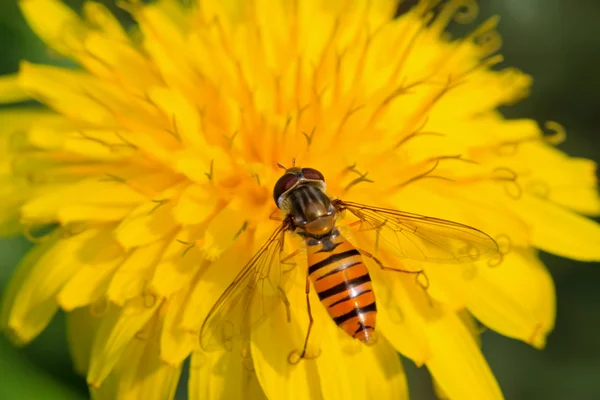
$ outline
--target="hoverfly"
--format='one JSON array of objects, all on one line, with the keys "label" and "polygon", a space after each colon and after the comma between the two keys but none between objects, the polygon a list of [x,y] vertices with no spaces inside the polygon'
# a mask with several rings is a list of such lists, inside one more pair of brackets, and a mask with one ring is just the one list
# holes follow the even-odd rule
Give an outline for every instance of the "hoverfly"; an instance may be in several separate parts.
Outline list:
[{"label": "hoverfly", "polygon": [[283,255],[285,232],[293,232],[302,237],[306,246],[308,270],[306,284],[306,296],[309,324],[303,347],[298,361],[306,356],[306,350],[313,322],[309,300],[310,280],[321,302],[335,323],[350,336],[367,344],[374,343],[377,309],[372,282],[363,257],[370,258],[382,269],[420,275],[424,271],[410,271],[385,265],[371,253],[355,247],[342,235],[336,224],[336,218],[345,210],[356,217],[361,231],[368,230],[375,233],[379,242],[383,241],[396,251],[400,257],[438,263],[461,263],[472,262],[499,254],[496,242],[482,231],[456,222],[331,198],[327,195],[324,175],[316,169],[292,167],[288,169],[280,165],[286,171],[275,184],[273,194],[275,203],[286,215],[285,219],[244,267],[211,309],[202,326],[200,340],[202,348],[208,351],[218,348],[228,348],[235,338],[248,338],[251,330],[281,303],[287,304],[282,279],[285,263],[292,255]]}]

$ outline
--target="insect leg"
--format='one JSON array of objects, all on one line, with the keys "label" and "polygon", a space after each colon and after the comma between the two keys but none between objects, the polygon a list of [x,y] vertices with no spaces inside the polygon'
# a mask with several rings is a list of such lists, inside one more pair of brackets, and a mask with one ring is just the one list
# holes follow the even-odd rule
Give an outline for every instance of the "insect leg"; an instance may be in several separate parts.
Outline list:
[{"label": "insect leg", "polygon": [[280,297],[286,308],[286,310],[287,322],[290,323],[291,321],[291,313],[290,309],[291,309],[289,300],[284,290],[279,286],[277,289]]},{"label": "insect leg", "polygon": [[[382,270],[386,270],[398,272],[415,275],[415,281],[418,286],[421,287],[427,298],[427,300],[430,306],[433,307],[433,302],[427,290],[429,286],[429,280],[427,276],[423,270],[413,271],[394,268],[384,266],[382,262],[372,254],[362,249],[358,249],[359,252],[366,257],[372,259]],[[422,277],[423,281],[418,278]]]},{"label": "insect leg", "polygon": [[298,254],[299,254],[300,250],[298,249],[286,256],[281,259],[280,260],[281,263],[286,264],[291,264],[287,261],[293,258]]},{"label": "insect leg", "polygon": [[305,288],[307,306],[307,310],[309,318],[309,324],[302,351],[299,354],[297,350],[292,351],[288,357],[288,362],[291,364],[297,364],[301,359],[306,358],[306,353],[308,342],[312,328],[313,324],[313,320],[309,296],[310,290],[310,283],[308,274],[307,273],[306,284],[306,290]]},{"label": "insect leg", "polygon": [[[412,271],[408,270],[404,270],[396,268],[387,267],[377,258],[369,252],[361,249],[357,250],[364,256],[373,260],[382,270],[386,270],[404,273],[409,274],[414,274],[416,283],[424,290],[428,289],[429,285],[429,280],[423,270]],[[423,277],[424,282],[418,278]]]}]

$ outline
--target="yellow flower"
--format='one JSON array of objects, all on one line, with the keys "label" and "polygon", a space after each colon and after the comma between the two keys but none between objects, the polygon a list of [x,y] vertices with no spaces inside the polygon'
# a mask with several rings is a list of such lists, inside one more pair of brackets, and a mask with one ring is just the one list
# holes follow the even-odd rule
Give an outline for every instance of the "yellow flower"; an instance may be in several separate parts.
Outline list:
[{"label": "yellow flower", "polygon": [[[453,399],[495,399],[503,396],[477,345],[477,320],[497,332],[541,348],[554,323],[554,290],[551,278],[537,257],[537,249],[580,260],[600,260],[600,227],[579,214],[599,214],[593,161],[571,158],[550,146],[565,136],[559,124],[549,123],[547,134],[531,120],[506,120],[495,109],[525,96],[532,79],[514,69],[490,70],[501,61],[496,17],[490,19],[465,38],[452,40],[444,30],[451,21],[470,22],[477,12],[475,1],[423,1],[396,19],[396,0],[335,1],[209,0],[185,7],[172,0],[146,5],[134,0],[124,4],[138,25],[127,32],[100,3],[86,2],[82,18],[57,0],[21,0],[21,7],[32,28],[54,51],[78,63],[77,69],[23,63],[18,74],[0,79],[0,101],[7,103],[34,98],[48,108],[12,108],[2,111],[0,233],[24,232],[39,244],[21,261],[3,302],[1,325],[19,344],[32,341],[60,308],[68,312],[69,341],[76,370],[86,375],[94,398],[172,398],[185,359],[191,355],[189,388],[190,398],[407,398],[406,380],[396,351],[430,370],[440,390]],[[289,164],[291,159],[324,172],[330,196],[453,220],[479,228],[496,239],[503,255],[475,265],[445,266],[402,261],[408,267],[426,269],[430,302],[411,276],[382,271],[369,263],[378,297],[378,344],[369,348],[343,335],[311,294],[315,321],[309,350],[321,354],[292,366],[287,355],[302,346],[308,323],[304,296],[305,262],[299,257],[290,291],[290,321],[282,305],[254,331],[249,349],[235,342],[233,351],[203,352],[199,346],[199,330],[212,305],[278,224],[269,218],[275,208],[270,191],[282,172],[275,163]]]}]

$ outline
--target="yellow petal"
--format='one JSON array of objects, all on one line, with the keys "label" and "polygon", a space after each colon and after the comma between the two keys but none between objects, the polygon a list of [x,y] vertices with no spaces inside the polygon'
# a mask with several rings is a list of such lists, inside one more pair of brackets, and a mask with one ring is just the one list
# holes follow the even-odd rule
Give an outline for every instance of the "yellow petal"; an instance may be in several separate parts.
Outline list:
[{"label": "yellow petal", "polygon": [[160,330],[158,316],[148,322],[141,333],[128,343],[121,359],[114,369],[102,383],[101,387],[92,387],[90,391],[93,399],[103,400],[118,399],[173,399],[181,370],[181,366],[170,366],[161,362],[158,357],[159,348],[158,337]]},{"label": "yellow petal", "polygon": [[[398,356],[383,335],[379,336],[376,344],[370,347],[344,336],[340,337],[343,332],[330,332],[338,335],[332,335],[330,340],[323,341],[320,356],[315,360],[321,376],[326,376],[332,371],[336,371],[335,379],[321,379],[321,386],[325,399],[360,399],[371,398],[394,399],[409,399],[405,375]],[[369,366],[364,368],[357,368],[357,366]],[[334,325],[333,329],[340,330]]]},{"label": "yellow petal", "polygon": [[418,303],[413,296],[422,296],[421,292],[416,294],[411,286],[416,286],[413,279],[409,277],[407,284],[402,281],[405,277],[393,272],[384,272],[374,263],[367,260],[370,274],[373,279],[378,308],[377,321],[377,330],[381,332],[393,346],[396,351],[409,358],[419,366],[431,357],[431,350],[423,334],[424,324],[423,316],[421,315]]},{"label": "yellow petal", "polygon": [[[181,323],[181,317],[188,305],[190,291],[189,287],[180,290],[168,298],[161,337],[161,352],[160,356],[162,360],[170,365],[179,365],[186,359],[193,349],[197,349],[199,344],[199,332],[187,330]],[[199,320],[203,320],[204,314],[196,316]]]},{"label": "yellow petal", "polygon": [[181,187],[174,187],[166,190],[151,201],[144,203],[131,212],[129,216],[119,224],[115,231],[117,239],[125,249],[129,249],[134,247],[148,244],[162,238],[172,232],[177,225],[173,215],[173,209],[174,203],[172,199],[179,193]]},{"label": "yellow petal", "polygon": [[110,11],[107,7],[100,3],[92,1],[90,1],[83,4],[83,13],[85,16],[87,21],[95,27],[100,29],[104,34],[112,38],[121,40],[121,41],[126,42],[129,38],[126,32],[121,25],[118,20]]},{"label": "yellow petal", "polygon": [[[510,162],[514,160],[515,171],[524,170],[529,172],[519,180],[524,190],[531,194],[535,195],[564,207],[567,207],[577,212],[593,215],[600,213],[600,198],[597,191],[596,165],[594,161],[580,158],[570,157],[559,150],[549,146],[542,142],[532,142],[521,144],[515,157],[509,158]],[[545,166],[542,168],[531,168],[531,162]],[[513,163],[511,162],[506,165],[512,167]]]},{"label": "yellow petal", "polygon": [[[219,258],[210,264],[200,272],[199,278],[193,283],[190,295],[187,300],[187,304],[181,317],[180,328],[188,332],[200,335],[200,329],[204,320],[218,297],[223,294],[228,287],[250,258],[252,254],[250,253],[248,240],[248,234],[238,241],[227,251]],[[165,340],[170,340],[167,336]]]},{"label": "yellow petal", "polygon": [[38,124],[50,127],[66,126],[70,125],[69,121],[63,117],[46,110],[33,108],[16,108],[0,112],[0,174],[12,174],[14,170],[13,160],[16,154],[16,150],[23,140],[22,132],[27,132],[34,125]]},{"label": "yellow petal", "polygon": [[[468,330],[475,340],[479,346],[481,346],[480,335],[481,329],[478,325],[478,323],[468,311],[464,310],[459,312],[458,311],[458,316],[461,321]],[[436,379],[432,379],[433,384],[435,393],[438,399],[442,400],[449,399],[449,397],[435,380]]]},{"label": "yellow petal", "polygon": [[179,25],[164,12],[159,5],[153,5],[142,8],[136,16],[137,21],[144,36],[144,45],[145,49],[151,56],[162,77],[169,87],[173,87],[183,93],[192,93],[194,84],[190,84],[198,81],[197,76],[192,70],[186,56],[186,42],[182,30],[183,26]]},{"label": "yellow petal", "polygon": [[125,302],[134,298],[144,295],[152,275],[153,268],[160,259],[164,251],[167,242],[161,241],[156,242],[145,246],[141,246],[131,250],[129,256],[119,267],[114,273],[106,291],[106,295],[109,300],[119,306],[123,306]]},{"label": "yellow petal", "polygon": [[147,337],[138,337],[132,340],[123,354],[120,364],[114,373],[118,374],[119,384],[117,393],[113,393],[113,398],[159,400],[170,399],[174,397],[182,366],[171,366],[163,363],[159,358],[159,337],[160,327],[155,325],[147,328],[150,333]]},{"label": "yellow petal", "polygon": [[224,0],[219,2],[203,2],[198,5],[200,13],[204,20],[210,21],[216,18],[223,21],[226,27],[229,27],[229,24],[233,22],[239,23],[242,18],[246,16],[245,11],[246,11],[247,3],[241,0]]},{"label": "yellow petal", "polygon": [[[166,296],[178,290],[188,283],[199,270],[206,268],[208,262],[216,260],[236,242],[237,236],[243,226],[244,214],[227,207],[211,218],[205,230],[197,227],[189,227],[181,229],[178,233],[176,239],[171,241],[157,266],[153,277],[150,283],[152,290],[161,295]],[[240,264],[245,260],[238,260]]]},{"label": "yellow petal", "polygon": [[94,243],[89,247],[83,249],[77,254],[77,258],[73,261],[77,263],[79,268],[76,273],[71,276],[69,280],[57,295],[57,302],[64,310],[69,311],[79,307],[89,305],[98,300],[103,296],[109,283],[112,273],[123,261],[126,255],[120,246],[115,241],[111,230],[106,229],[90,240]]},{"label": "yellow petal", "polygon": [[193,184],[184,189],[177,204],[173,210],[173,214],[180,224],[184,226],[186,225],[199,224],[206,220],[208,216],[212,213],[216,206],[218,197],[214,190],[214,186],[210,185],[201,185]]},{"label": "yellow petal", "polygon": [[127,89],[139,96],[146,96],[148,88],[155,85],[159,85],[160,81],[148,59],[146,58],[128,43],[120,39],[114,40],[100,34],[89,34],[85,40],[85,49],[93,56],[92,60],[100,60],[105,69],[109,69],[106,74],[108,79],[115,80],[121,84]]},{"label": "yellow petal", "polygon": [[[71,184],[50,185],[36,191],[29,201],[21,207],[21,216],[26,221],[54,221],[58,220],[64,222],[93,220],[102,221],[112,221],[116,216],[125,214],[136,205],[146,199],[123,183],[102,181],[97,178],[90,178]],[[89,214],[96,209],[96,214]],[[97,195],[102,192],[102,196]]]},{"label": "yellow petal", "polygon": [[9,334],[16,344],[24,344],[42,330],[58,308],[54,301],[49,301],[45,304],[41,304],[40,309],[32,316],[37,319],[41,319],[41,321],[33,321],[35,325],[32,332],[26,335],[10,326],[10,322],[13,317],[11,315],[21,292],[27,281],[34,272],[38,264],[47,251],[55,245],[55,240],[49,240],[37,245],[26,254],[20,262],[13,274],[9,283],[7,286],[2,299],[2,307],[0,317],[0,326],[2,330]]},{"label": "yellow petal", "polygon": [[122,357],[130,343],[152,317],[161,303],[161,299],[153,298],[149,299],[143,296],[130,300],[122,309],[111,305],[102,317],[102,321],[94,339],[91,355],[91,361],[87,378],[89,384],[93,387],[98,388]]},{"label": "yellow petal", "polygon": [[102,386],[98,387],[89,387],[90,397],[93,400],[111,400],[115,399],[114,394],[118,392],[119,388],[119,377],[117,373],[112,373],[102,382]]},{"label": "yellow petal", "polygon": [[545,336],[554,325],[555,307],[555,294],[552,279],[544,267],[534,254],[529,253],[516,249],[507,255],[499,266],[492,268],[480,268],[470,283],[467,306],[474,316],[486,326],[504,335],[522,340],[538,347],[543,347],[545,340]]},{"label": "yellow petal", "polygon": [[35,99],[58,111],[63,115],[76,123],[92,124],[96,127],[115,127],[125,125],[126,130],[131,129],[137,130],[141,128],[148,133],[154,132],[158,133],[157,137],[148,134],[139,137],[139,143],[151,143],[154,139],[166,142],[159,147],[162,153],[168,152],[167,144],[176,144],[173,136],[166,131],[165,120],[161,116],[156,107],[143,98],[131,96],[120,84],[82,71],[33,64],[22,61],[19,76],[20,85]]},{"label": "yellow petal", "polygon": [[[21,0],[19,3],[24,16],[35,33],[51,47],[60,52],[67,55],[77,50],[77,45],[81,43],[82,38],[86,31],[85,26],[77,14],[71,9],[60,1],[56,0]],[[51,14],[52,18],[48,18]]]},{"label": "yellow petal", "polygon": [[161,340],[161,359],[170,364],[174,365],[179,363],[193,351],[199,349],[200,328],[216,300],[225,290],[245,263],[241,259],[248,259],[243,255],[247,254],[247,244],[240,241],[222,256],[199,273],[198,277],[192,281],[189,290],[185,289],[178,292],[169,299]]},{"label": "yellow petal", "polygon": [[59,210],[57,217],[58,221],[64,225],[75,222],[87,221],[90,222],[94,221],[105,222],[118,221],[124,219],[130,212],[132,208],[120,206],[115,207],[103,206],[105,207],[86,205],[72,205],[67,208]]},{"label": "yellow petal", "polygon": [[426,364],[429,370],[442,390],[452,399],[502,399],[503,397],[499,387],[476,342],[469,331],[455,314],[451,312],[443,312],[438,319],[430,322],[425,331],[434,356]]},{"label": "yellow petal", "polygon": [[69,350],[76,372],[84,376],[87,374],[89,367],[93,341],[98,328],[101,322],[101,318],[97,315],[94,315],[90,307],[82,307],[67,313],[66,318],[67,340],[68,340]]},{"label": "yellow petal", "polygon": [[[94,90],[94,96],[102,95],[102,91],[96,91],[94,87],[94,81],[81,72],[77,72],[54,67],[35,65],[22,61],[19,77],[20,83],[24,89],[36,99],[45,103],[58,110],[62,114],[76,121],[85,121],[101,125],[114,125],[114,115],[103,105],[110,104],[106,100],[101,104],[82,92],[78,87],[83,85],[90,93]],[[36,3],[43,0],[33,0],[32,3]],[[106,90],[109,89],[105,83]]]},{"label": "yellow petal", "polygon": [[203,184],[212,181],[220,182],[238,178],[232,171],[232,163],[231,159],[222,148],[215,147],[211,147],[206,149],[200,150],[196,148],[188,148],[170,155],[173,166],[176,171],[182,173],[196,183]]},{"label": "yellow petal", "polygon": [[188,384],[190,399],[202,399],[213,400],[221,399],[266,400],[267,398],[259,384],[254,371],[251,358],[243,358],[239,344],[230,351],[218,351],[207,353],[199,351],[192,354],[190,366],[190,378]]},{"label": "yellow petal", "polygon": [[170,240],[167,245],[159,261],[149,282],[149,289],[158,295],[167,297],[186,286],[190,282],[194,275],[206,265],[198,256],[198,253],[195,248],[189,248],[193,245],[187,244],[191,232],[197,232],[197,230],[185,229],[178,233],[176,240]]},{"label": "yellow petal", "polygon": [[9,103],[14,103],[28,100],[29,97],[25,91],[21,87],[18,81],[17,75],[6,75],[4,76],[0,76],[0,104]]},{"label": "yellow petal", "polygon": [[[89,260],[91,249],[95,249],[95,240],[100,232],[92,228],[80,234],[66,239],[58,240],[40,256],[23,280],[15,297],[7,322],[8,328],[14,331],[22,341],[27,342],[37,335],[47,324],[54,314],[57,308],[55,297],[61,289],[73,276],[80,269],[80,263]],[[27,260],[26,265],[34,260]]]},{"label": "yellow petal", "polygon": [[521,198],[511,202],[515,210],[531,227],[533,243],[537,248],[565,257],[583,261],[600,261],[600,225],[595,222],[547,201],[525,195]]},{"label": "yellow petal", "polygon": [[21,233],[23,229],[19,208],[30,193],[31,188],[27,183],[13,177],[9,176],[0,175],[0,198],[3,200],[0,203],[0,236],[11,236]]},{"label": "yellow petal", "polygon": [[167,116],[173,119],[173,124],[177,129],[176,133],[185,145],[209,151],[211,147],[205,140],[202,128],[201,116],[198,109],[178,92],[164,88],[154,88],[148,93],[151,99],[163,112]]},{"label": "yellow petal", "polygon": [[[288,298],[290,302],[291,322],[287,323],[287,315],[283,305],[275,310],[268,319],[254,330],[252,336],[251,350],[258,379],[265,393],[269,399],[303,398],[320,399],[325,397],[321,387],[323,379],[334,380],[340,376],[320,375],[317,365],[319,358],[312,360],[304,360],[295,365],[290,364],[287,357],[294,351],[301,350],[308,327],[308,317],[304,292],[302,285],[295,284],[288,294]],[[326,329],[326,324],[334,324],[331,320],[316,318],[312,338],[320,341],[319,345],[310,344],[308,348],[308,354],[313,356],[319,354],[319,346],[324,340],[326,344],[336,343],[337,335],[332,338],[324,338],[323,333]],[[317,297],[313,293],[311,301],[315,308],[319,306]],[[327,347],[323,347],[321,351],[327,351]]]}]

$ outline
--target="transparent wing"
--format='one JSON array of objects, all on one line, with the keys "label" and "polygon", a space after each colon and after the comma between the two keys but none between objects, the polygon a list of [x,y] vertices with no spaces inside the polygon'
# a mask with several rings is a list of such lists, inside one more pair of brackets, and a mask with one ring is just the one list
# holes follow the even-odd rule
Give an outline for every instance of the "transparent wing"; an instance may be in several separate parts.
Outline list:
[{"label": "transparent wing", "polygon": [[478,261],[499,255],[498,245],[492,238],[485,233],[475,228],[463,224],[441,219],[389,209],[374,207],[357,203],[334,200],[334,205],[339,211],[347,210],[358,218],[359,230],[370,237],[377,247],[386,244],[397,253],[399,257],[436,263],[465,263]]},{"label": "transparent wing", "polygon": [[289,229],[289,224],[286,220],[275,231],[245,266],[217,301],[209,313],[202,326],[200,334],[200,344],[204,350],[211,351],[222,349],[232,350],[234,340],[243,340],[248,339],[251,330],[269,315],[279,303],[286,303],[286,299],[284,286],[285,276],[292,266],[282,264],[284,257],[283,253],[285,232]]}]

